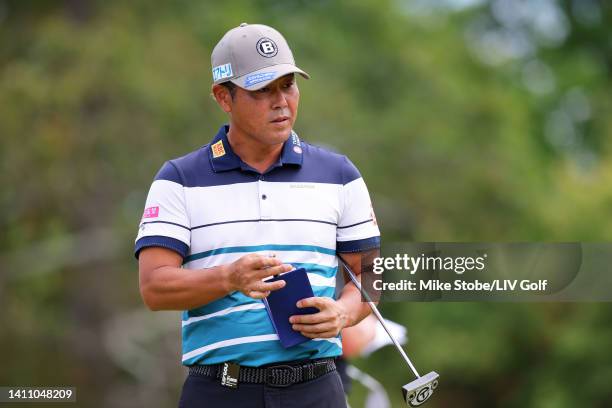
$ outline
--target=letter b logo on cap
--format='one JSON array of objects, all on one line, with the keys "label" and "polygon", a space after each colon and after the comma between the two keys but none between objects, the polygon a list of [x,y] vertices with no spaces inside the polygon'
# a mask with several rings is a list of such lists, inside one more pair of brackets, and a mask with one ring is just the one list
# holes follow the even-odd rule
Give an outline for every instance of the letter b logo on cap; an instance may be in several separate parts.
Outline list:
[{"label": "letter b logo on cap", "polygon": [[264,57],[270,58],[275,56],[277,54],[278,50],[277,46],[273,40],[264,37],[259,40],[256,45],[258,53]]}]

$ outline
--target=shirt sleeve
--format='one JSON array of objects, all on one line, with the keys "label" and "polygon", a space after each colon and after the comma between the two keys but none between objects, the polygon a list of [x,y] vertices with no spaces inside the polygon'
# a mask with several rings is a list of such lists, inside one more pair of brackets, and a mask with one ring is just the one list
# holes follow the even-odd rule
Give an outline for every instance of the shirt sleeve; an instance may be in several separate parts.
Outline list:
[{"label": "shirt sleeve", "polygon": [[380,247],[380,232],[376,220],[367,187],[357,168],[345,156],[345,162],[343,172],[343,184],[341,193],[342,207],[342,212],[338,222],[336,243],[337,251],[341,253],[354,252],[359,252]]},{"label": "shirt sleeve", "polygon": [[186,205],[183,185],[178,169],[170,162],[166,162],[156,176],[150,188],[135,243],[135,257],[138,258],[140,251],[144,248],[154,246],[167,248],[176,251],[184,258],[187,254],[189,249],[191,236],[190,222]]}]

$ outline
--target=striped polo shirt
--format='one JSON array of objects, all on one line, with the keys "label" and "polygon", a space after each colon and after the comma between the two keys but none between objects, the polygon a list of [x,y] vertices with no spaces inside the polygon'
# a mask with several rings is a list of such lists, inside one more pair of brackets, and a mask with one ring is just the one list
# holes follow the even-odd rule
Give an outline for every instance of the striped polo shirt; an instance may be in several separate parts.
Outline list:
[{"label": "striped polo shirt", "polygon": [[[209,268],[230,263],[249,253],[266,255],[275,254],[282,262],[306,269],[315,296],[334,297],[338,261],[335,252],[356,252],[380,247],[380,239],[367,188],[357,169],[346,157],[301,141],[295,132],[285,141],[279,160],[263,175],[241,160],[232,150],[227,138],[228,126],[223,125],[211,143],[182,157],[166,162],[155,177],[148,195],[135,246],[136,258],[142,248],[153,246],[164,247],[178,252],[183,258],[183,267],[189,269]],[[262,301],[235,291],[217,300],[182,313],[182,361],[184,365],[209,364],[231,361],[248,367],[277,362],[338,356],[342,353],[340,337],[327,339],[314,339],[286,349],[281,346]]]}]

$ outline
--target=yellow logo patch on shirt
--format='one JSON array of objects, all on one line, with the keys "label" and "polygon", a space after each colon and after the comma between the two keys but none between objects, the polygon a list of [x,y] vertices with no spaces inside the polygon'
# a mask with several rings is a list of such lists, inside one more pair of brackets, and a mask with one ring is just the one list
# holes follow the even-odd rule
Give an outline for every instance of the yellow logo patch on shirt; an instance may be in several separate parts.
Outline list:
[{"label": "yellow logo patch on shirt", "polygon": [[226,154],[222,140],[219,140],[219,141],[215,143],[211,146],[212,150],[213,158],[217,158],[225,155]]}]

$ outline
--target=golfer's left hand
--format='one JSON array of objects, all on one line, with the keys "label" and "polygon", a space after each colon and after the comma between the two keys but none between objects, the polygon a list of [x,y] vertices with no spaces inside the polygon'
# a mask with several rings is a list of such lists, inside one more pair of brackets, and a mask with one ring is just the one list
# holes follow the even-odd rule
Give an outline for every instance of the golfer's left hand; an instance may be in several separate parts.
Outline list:
[{"label": "golfer's left hand", "polygon": [[298,331],[303,335],[310,338],[329,338],[337,336],[342,329],[347,324],[348,318],[347,312],[342,304],[330,298],[324,297],[312,297],[303,299],[296,304],[299,308],[312,307],[319,309],[318,313],[307,315],[295,315],[290,317],[290,322],[294,331]]}]

